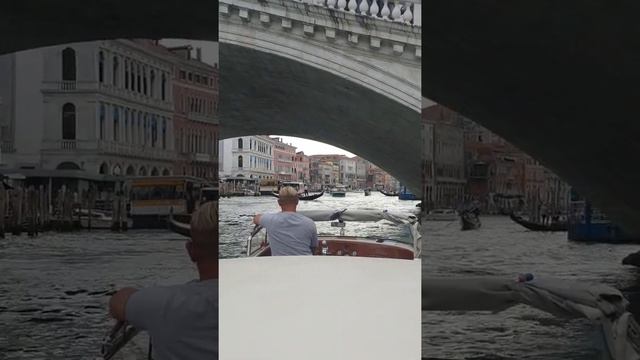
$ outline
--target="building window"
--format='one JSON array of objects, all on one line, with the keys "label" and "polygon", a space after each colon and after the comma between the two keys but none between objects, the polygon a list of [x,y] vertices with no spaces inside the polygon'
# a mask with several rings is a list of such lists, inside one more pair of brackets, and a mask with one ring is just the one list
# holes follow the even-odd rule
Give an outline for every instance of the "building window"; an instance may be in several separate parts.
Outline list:
[{"label": "building window", "polygon": [[151,125],[152,131],[151,135],[152,147],[156,147],[157,139],[158,139],[157,132],[157,119],[156,115],[152,115]]},{"label": "building window", "polygon": [[142,92],[142,81],[141,66],[138,64],[136,68],[137,90],[138,94]]},{"label": "building window", "polygon": [[128,60],[125,59],[124,63],[125,73],[125,89],[128,89],[129,87],[129,64]]},{"label": "building window", "polygon": [[113,110],[113,140],[118,142],[119,138],[119,107],[114,105]]},{"label": "building window", "polygon": [[165,149],[166,149],[166,137],[167,123],[166,119],[163,119],[162,126],[162,148]]},{"label": "building window", "polygon": [[119,66],[118,58],[115,55],[113,58],[113,67],[112,82],[114,86],[118,86]]},{"label": "building window", "polygon": [[105,105],[101,103],[100,105],[99,122],[99,139],[102,140],[104,139],[104,135],[105,117]]},{"label": "building window", "polygon": [[98,75],[99,81],[100,83],[104,83],[104,63],[105,61],[104,52],[100,51],[99,54],[99,62]]},{"label": "building window", "polygon": [[238,149],[243,149],[243,140],[244,139],[240,138],[238,140]]},{"label": "building window", "polygon": [[143,92],[146,96],[148,93],[147,74],[147,69],[146,67],[147,66],[143,67]]},{"label": "building window", "polygon": [[62,112],[62,140],[76,140],[76,111],[75,106],[71,103],[67,103],[63,105]]},{"label": "building window", "polygon": [[129,109],[125,109],[124,111],[125,129],[125,142],[129,143],[130,142],[129,115]]},{"label": "building window", "polygon": [[130,64],[130,85],[129,90],[134,91],[135,91],[136,87],[135,82],[136,77],[135,72],[136,67],[133,61]]},{"label": "building window", "polygon": [[180,73],[180,79],[184,80],[186,76],[186,72],[183,70],[181,70]]},{"label": "building window", "polygon": [[150,96],[153,97],[154,97],[155,81],[155,71],[153,70],[151,70],[150,75]]},{"label": "building window", "polygon": [[188,75],[188,80],[191,81],[193,80],[193,74],[189,72]]},{"label": "building window", "polygon": [[62,53],[62,81],[76,81],[76,56],[75,51],[71,48],[65,48]]},{"label": "building window", "polygon": [[166,100],[166,76],[163,72],[161,80],[161,98],[163,101]]},{"label": "building window", "polygon": [[243,166],[243,157],[241,154],[238,158],[238,168],[242,168]]}]

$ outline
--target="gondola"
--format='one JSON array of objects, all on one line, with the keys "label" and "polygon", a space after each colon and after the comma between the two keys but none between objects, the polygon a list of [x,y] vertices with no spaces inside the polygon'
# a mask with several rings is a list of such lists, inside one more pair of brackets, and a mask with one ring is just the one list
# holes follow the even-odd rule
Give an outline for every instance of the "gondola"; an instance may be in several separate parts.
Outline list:
[{"label": "gondola", "polygon": [[398,193],[394,192],[385,192],[384,190],[378,189],[379,192],[386,196],[398,196]]},{"label": "gondola", "polygon": [[526,220],[519,216],[517,216],[512,213],[510,216],[511,220],[532,231],[544,231],[553,232],[568,231],[568,224],[565,222],[554,222],[547,225],[534,222]]},{"label": "gondola", "polygon": [[181,214],[175,215],[171,212],[167,221],[170,232],[171,231],[190,238],[190,227],[191,215],[187,214]]},{"label": "gondola", "polygon": [[471,211],[465,211],[460,215],[461,221],[461,230],[465,231],[468,230],[472,230],[477,229],[481,227],[481,223],[479,218],[477,214]]},{"label": "gondola", "polygon": [[[310,195],[305,196],[300,194],[298,196],[300,201],[301,200],[307,201],[311,200],[314,200],[324,195],[324,190],[320,191],[322,192],[316,194]],[[277,198],[279,198],[279,194],[274,192],[273,191],[272,195]]]}]

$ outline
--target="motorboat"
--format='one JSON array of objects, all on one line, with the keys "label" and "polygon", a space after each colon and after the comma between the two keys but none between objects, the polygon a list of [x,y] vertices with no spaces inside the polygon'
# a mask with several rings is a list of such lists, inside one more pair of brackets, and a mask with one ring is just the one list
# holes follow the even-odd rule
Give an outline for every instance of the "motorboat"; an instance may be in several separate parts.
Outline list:
[{"label": "motorboat", "polygon": [[367,188],[368,189],[364,189],[364,195],[366,196],[370,196],[371,194],[371,190]]},{"label": "motorboat", "polygon": [[[421,247],[421,237],[418,219],[415,214],[394,213],[384,210],[352,210],[345,209],[341,210],[310,210],[297,212],[316,222],[331,222],[331,228],[339,228],[339,235],[320,233],[318,237],[319,245],[314,255],[338,256],[376,257],[402,259],[412,259],[419,258]],[[260,226],[256,226],[247,243],[247,256],[253,257],[272,256],[266,231]],[[346,222],[380,222],[384,221],[386,226],[378,226],[377,229],[383,229],[384,233],[366,236],[352,235],[346,235]]]},{"label": "motorboat", "polygon": [[331,192],[332,197],[345,197],[346,195],[346,187],[343,185],[338,185],[332,189]]},{"label": "motorboat", "polygon": [[[107,230],[112,228],[113,224],[113,219],[112,215],[108,212],[99,210],[91,210],[91,214],[88,209],[76,209],[74,212],[74,217],[77,218],[79,217],[81,227],[84,229],[88,229],[90,224],[91,229],[103,230]],[[126,218],[127,225],[128,229],[132,227],[133,222],[131,218]]]},{"label": "motorboat", "polygon": [[453,209],[433,209],[426,214],[424,218],[427,221],[454,221],[458,219],[458,213]]}]

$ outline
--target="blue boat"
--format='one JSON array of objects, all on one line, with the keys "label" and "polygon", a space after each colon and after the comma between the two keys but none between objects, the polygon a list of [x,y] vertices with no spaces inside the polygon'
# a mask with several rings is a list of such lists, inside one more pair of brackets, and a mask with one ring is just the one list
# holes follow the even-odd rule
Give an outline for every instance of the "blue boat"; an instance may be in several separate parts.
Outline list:
[{"label": "blue boat", "polygon": [[419,198],[414,194],[409,191],[406,187],[407,186],[403,186],[401,191],[398,193],[399,200],[419,200]]},{"label": "blue boat", "polygon": [[572,241],[595,242],[620,243],[637,242],[639,239],[634,238],[625,233],[619,226],[613,223],[598,209],[592,206],[590,201],[579,196],[576,192],[572,190],[568,218],[568,239]]}]

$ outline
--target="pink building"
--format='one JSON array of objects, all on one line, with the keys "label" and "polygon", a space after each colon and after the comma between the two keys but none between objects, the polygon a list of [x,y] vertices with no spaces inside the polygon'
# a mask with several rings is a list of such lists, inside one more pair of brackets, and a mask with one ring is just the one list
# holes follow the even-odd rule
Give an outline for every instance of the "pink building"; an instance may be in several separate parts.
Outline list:
[{"label": "pink building", "polygon": [[278,181],[296,181],[295,172],[295,167],[294,165],[296,153],[296,147],[292,145],[284,143],[281,138],[271,138],[274,140],[273,155],[275,175]]},{"label": "pink building", "polygon": [[305,153],[301,151],[297,152],[294,158],[294,169],[295,179],[303,182],[307,184],[310,182],[310,160],[308,156],[304,154]]}]

